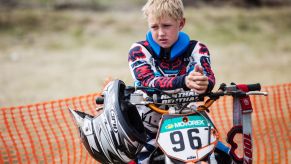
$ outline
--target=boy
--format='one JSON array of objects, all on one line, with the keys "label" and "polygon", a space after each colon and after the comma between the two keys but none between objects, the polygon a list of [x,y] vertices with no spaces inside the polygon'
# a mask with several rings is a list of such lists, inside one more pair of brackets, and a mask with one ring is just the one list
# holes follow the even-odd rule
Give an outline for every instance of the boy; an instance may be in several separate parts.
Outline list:
[{"label": "boy", "polygon": [[[146,40],[134,43],[130,49],[128,60],[131,73],[137,86],[155,87],[164,90],[192,90],[197,93],[200,94],[211,91],[215,84],[215,77],[210,65],[210,55],[206,46],[198,41],[190,40],[188,35],[181,31],[185,24],[185,19],[183,13],[184,8],[181,0],[148,0],[142,10],[147,19],[150,31],[146,35]],[[147,144],[138,156],[138,163],[146,163],[150,154],[156,147],[154,138],[155,139],[159,121],[162,115],[153,112],[145,106],[137,106],[138,111],[142,117],[148,136]]]}]

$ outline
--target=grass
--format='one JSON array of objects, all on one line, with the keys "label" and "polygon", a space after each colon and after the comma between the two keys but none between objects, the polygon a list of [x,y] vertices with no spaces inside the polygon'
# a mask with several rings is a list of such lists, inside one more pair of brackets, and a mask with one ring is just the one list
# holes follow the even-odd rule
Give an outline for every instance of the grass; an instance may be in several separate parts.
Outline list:
[{"label": "grass", "polygon": [[[108,77],[123,79],[128,85],[132,84],[127,64],[127,55],[130,45],[136,41],[143,40],[147,29],[147,25],[140,12],[136,10],[116,11],[109,10],[105,12],[83,11],[74,10],[58,11],[46,9],[38,10],[17,9],[19,10],[1,11],[0,16],[0,85],[0,107],[14,105],[18,105],[74,96],[100,91],[103,81]],[[290,72],[291,56],[291,22],[290,18],[291,12],[290,8],[281,8],[241,9],[228,7],[220,8],[209,8],[186,8],[187,26],[183,29],[194,39],[202,41],[209,47],[212,57],[212,64],[218,83],[225,82],[249,83],[260,82],[264,85],[291,82]]]}]

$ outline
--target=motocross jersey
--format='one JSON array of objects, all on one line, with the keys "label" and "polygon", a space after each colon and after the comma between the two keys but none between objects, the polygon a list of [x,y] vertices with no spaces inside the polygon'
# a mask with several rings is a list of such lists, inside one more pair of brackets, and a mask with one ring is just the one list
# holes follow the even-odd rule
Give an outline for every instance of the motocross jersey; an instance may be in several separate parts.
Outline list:
[{"label": "motocross jersey", "polygon": [[181,88],[185,90],[188,90],[185,83],[185,78],[195,67],[195,65],[200,65],[203,69],[203,74],[207,76],[209,83],[208,87],[207,92],[212,90],[215,84],[215,77],[210,65],[210,55],[208,49],[205,45],[198,41],[194,40],[190,40],[188,35],[184,32],[180,32],[178,39],[174,45],[171,48],[170,52],[167,52],[162,48],[154,41],[152,37],[151,32],[148,32],[146,36],[146,40],[135,43],[131,46],[129,53],[128,59],[130,70],[136,86],[154,87],[163,90],[173,90]]}]

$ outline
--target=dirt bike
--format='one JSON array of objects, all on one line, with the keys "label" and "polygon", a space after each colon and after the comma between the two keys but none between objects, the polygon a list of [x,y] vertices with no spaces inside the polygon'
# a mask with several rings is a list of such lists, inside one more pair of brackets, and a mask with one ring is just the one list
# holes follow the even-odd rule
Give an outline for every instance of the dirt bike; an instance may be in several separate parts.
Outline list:
[{"label": "dirt bike", "polygon": [[[154,88],[146,87],[133,87],[127,86],[122,93],[123,100],[132,105],[145,105],[155,112],[162,114],[156,139],[158,147],[150,156],[150,163],[164,163],[168,164],[175,163],[184,163],[204,161],[211,163],[252,163],[252,152],[253,148],[252,141],[251,112],[253,111],[249,95],[267,95],[267,92],[260,92],[261,87],[260,84],[240,85],[233,84],[229,85],[221,84],[218,91],[204,94],[197,94],[191,91],[184,91],[171,93]],[[229,151],[225,152],[216,148],[219,141],[219,132],[207,114],[211,105],[222,96],[233,96],[233,127],[229,132],[227,136],[227,141],[230,145]],[[238,134],[242,134],[243,138],[243,153],[242,157],[236,153],[237,145],[233,138]],[[104,103],[104,97],[100,97],[95,100],[98,105]],[[143,92],[136,92],[141,90],[152,92],[151,96],[144,96]],[[195,105],[196,102],[206,102],[202,105]],[[160,105],[167,106],[166,110],[159,107]],[[108,94],[104,96],[111,97],[113,96]],[[76,119],[76,112],[73,117]],[[79,132],[82,133],[82,127]]]}]

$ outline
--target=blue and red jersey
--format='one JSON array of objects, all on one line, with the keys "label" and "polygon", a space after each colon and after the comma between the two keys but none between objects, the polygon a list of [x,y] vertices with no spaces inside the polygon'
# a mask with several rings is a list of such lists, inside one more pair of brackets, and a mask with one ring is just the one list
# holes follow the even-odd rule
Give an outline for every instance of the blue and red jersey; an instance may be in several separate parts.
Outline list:
[{"label": "blue and red jersey", "polygon": [[211,91],[215,84],[215,77],[213,72],[211,68],[210,59],[210,54],[207,47],[199,41],[189,40],[188,35],[182,32],[179,33],[179,37],[176,43],[174,44],[169,52],[158,46],[151,37],[151,33],[149,32],[145,41],[141,41],[133,44],[130,49],[128,58],[129,66],[132,76],[135,82],[135,85],[139,86],[152,87],[164,90],[170,90],[181,89],[188,90],[185,83],[185,78],[190,72],[194,70],[195,66],[198,65],[202,66],[204,75],[207,75],[209,83],[207,91]]}]

